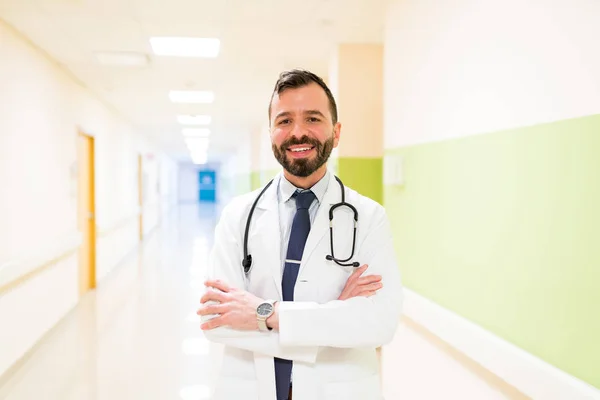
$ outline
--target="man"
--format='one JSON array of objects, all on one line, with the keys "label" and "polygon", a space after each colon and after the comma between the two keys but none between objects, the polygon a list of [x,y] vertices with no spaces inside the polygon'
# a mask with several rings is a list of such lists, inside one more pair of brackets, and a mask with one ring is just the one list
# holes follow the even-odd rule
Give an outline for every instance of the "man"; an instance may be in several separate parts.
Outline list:
[{"label": "man", "polygon": [[[402,296],[399,270],[396,263],[389,223],[383,208],[375,202],[342,185],[327,169],[326,163],[333,148],[338,146],[341,130],[334,98],[322,79],[308,71],[294,70],[282,73],[275,86],[269,109],[270,131],[273,153],[284,169],[260,197],[260,190],[236,198],[224,209],[216,230],[208,268],[207,290],[201,300],[202,328],[207,339],[224,345],[222,364],[213,395],[214,400],[309,400],[381,400],[380,373],[376,348],[391,341],[399,322]],[[336,207],[330,236],[329,210],[332,205],[342,202],[342,190],[346,201],[357,209],[358,227],[354,236],[354,213],[349,206]],[[241,261],[251,257],[251,264],[247,273]],[[247,221],[253,207],[251,222],[246,230]]]}]

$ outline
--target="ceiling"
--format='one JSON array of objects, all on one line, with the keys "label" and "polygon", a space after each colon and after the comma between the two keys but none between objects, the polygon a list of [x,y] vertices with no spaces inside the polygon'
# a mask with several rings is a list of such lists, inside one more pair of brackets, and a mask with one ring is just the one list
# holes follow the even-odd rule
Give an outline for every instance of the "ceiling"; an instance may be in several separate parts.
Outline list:
[{"label": "ceiling", "polygon": [[[326,77],[336,43],[382,42],[385,0],[64,0],[0,0],[0,17],[19,31],[69,70],[102,99],[113,106],[141,132],[148,136],[168,154],[180,160],[187,160],[188,154],[176,116],[180,114],[208,114],[212,116],[209,162],[231,153],[235,144],[267,122],[267,106],[274,83],[282,70],[297,67],[307,68]],[[175,36],[214,37],[222,40],[218,58],[197,59],[154,56],[149,41],[150,36]],[[149,58],[149,65],[142,67],[105,66],[96,61],[95,52],[120,51],[145,53]],[[172,104],[168,97],[169,90],[211,90],[215,92],[215,101],[211,104]]]}]

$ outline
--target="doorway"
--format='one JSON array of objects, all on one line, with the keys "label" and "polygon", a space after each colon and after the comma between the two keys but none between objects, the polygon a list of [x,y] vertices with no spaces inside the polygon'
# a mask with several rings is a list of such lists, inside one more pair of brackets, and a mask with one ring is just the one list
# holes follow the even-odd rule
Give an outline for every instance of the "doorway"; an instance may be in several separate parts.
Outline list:
[{"label": "doorway", "polygon": [[200,202],[209,202],[213,203],[216,202],[216,172],[213,170],[202,170],[198,172],[198,185],[199,191],[198,198]]},{"label": "doorway", "polygon": [[140,154],[138,154],[138,195],[139,217],[139,241],[143,241],[144,232],[143,219],[144,189],[144,181],[143,160],[143,156]]},{"label": "doorway", "polygon": [[79,252],[79,293],[80,297],[86,294],[87,292],[96,288],[96,231],[95,208],[95,145],[94,138],[79,131],[77,139],[78,171],[78,227],[82,237],[82,241]]}]

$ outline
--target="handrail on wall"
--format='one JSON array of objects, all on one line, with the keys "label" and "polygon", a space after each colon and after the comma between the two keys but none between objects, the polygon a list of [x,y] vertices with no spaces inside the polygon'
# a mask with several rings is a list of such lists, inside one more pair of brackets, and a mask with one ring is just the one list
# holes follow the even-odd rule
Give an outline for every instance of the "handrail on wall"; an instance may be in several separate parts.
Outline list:
[{"label": "handrail on wall", "polygon": [[[52,245],[47,248],[40,250],[32,256],[30,252],[26,255],[12,259],[6,262],[0,263],[0,296],[1,296],[37,276],[51,267],[76,254],[79,249],[82,242],[82,236],[80,232],[77,232]],[[98,237],[106,237],[133,222],[137,222],[139,216],[142,211],[137,207],[133,215],[128,216],[118,221],[107,228],[99,231]]]},{"label": "handrail on wall", "polygon": [[82,241],[81,233],[78,232],[65,238],[61,241],[38,251],[32,255],[30,253],[21,257],[16,258],[0,264],[0,296],[38,275],[42,272],[77,253]]}]

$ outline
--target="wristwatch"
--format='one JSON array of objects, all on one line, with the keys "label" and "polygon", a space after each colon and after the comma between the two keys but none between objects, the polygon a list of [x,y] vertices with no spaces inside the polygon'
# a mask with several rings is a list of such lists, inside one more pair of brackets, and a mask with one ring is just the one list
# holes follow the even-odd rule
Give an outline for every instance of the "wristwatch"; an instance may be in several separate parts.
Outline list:
[{"label": "wristwatch", "polygon": [[262,303],[257,307],[256,312],[258,322],[258,326],[260,331],[268,331],[272,329],[267,327],[266,321],[274,312],[274,300],[267,300]]}]

